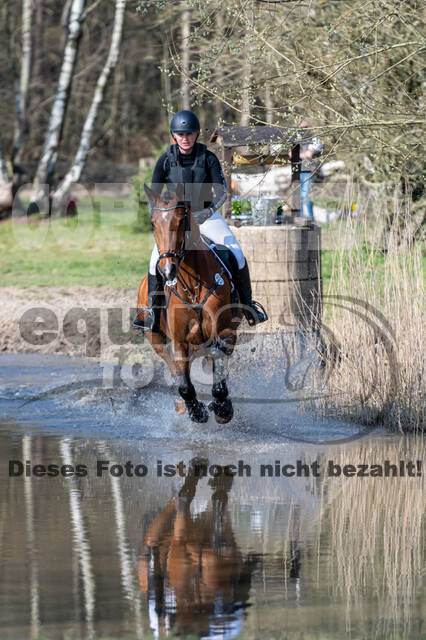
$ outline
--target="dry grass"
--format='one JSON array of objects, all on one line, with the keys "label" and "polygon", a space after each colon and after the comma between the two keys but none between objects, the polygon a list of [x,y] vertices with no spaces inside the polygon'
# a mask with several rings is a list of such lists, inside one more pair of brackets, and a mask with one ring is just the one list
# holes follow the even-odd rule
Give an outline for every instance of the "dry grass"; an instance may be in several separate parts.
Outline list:
[{"label": "dry grass", "polygon": [[[377,627],[369,637],[393,637],[397,629],[404,638],[411,637],[412,625],[419,624],[412,617],[414,611],[418,610],[422,579],[424,575],[424,527],[424,471],[421,477],[332,478],[327,484],[328,488],[327,504],[321,522],[321,529],[329,532],[325,542],[332,551],[328,583],[333,585],[333,598],[343,598],[346,603],[348,632],[353,622],[352,611],[361,619],[375,619]],[[425,460],[425,442],[419,437],[407,437],[387,442],[382,440],[364,441],[339,453],[332,451],[330,456],[337,464],[383,464],[384,459],[397,464],[402,460]],[[371,597],[375,600],[377,609],[373,614],[369,609]],[[319,537],[317,553],[321,552],[321,541]]]},{"label": "dry grass", "polygon": [[[318,404],[322,411],[353,419],[366,424],[381,424],[400,431],[415,431],[424,427],[425,419],[424,394],[424,356],[425,332],[424,309],[425,305],[423,264],[421,243],[402,248],[391,233],[386,250],[378,248],[380,230],[372,237],[371,226],[347,219],[337,228],[335,241],[337,249],[328,290],[324,292],[323,337],[329,348],[327,352],[328,368],[327,397]],[[333,364],[337,355],[338,363]]]}]

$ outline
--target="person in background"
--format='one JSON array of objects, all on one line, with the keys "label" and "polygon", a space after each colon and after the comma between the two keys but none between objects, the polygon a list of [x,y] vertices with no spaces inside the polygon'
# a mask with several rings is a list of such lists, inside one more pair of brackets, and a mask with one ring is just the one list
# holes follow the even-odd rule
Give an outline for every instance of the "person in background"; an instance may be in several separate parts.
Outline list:
[{"label": "person in background", "polygon": [[293,149],[288,153],[293,163],[298,162],[297,172],[300,176],[300,216],[304,218],[304,207],[306,206],[308,220],[314,220],[313,207],[310,198],[310,194],[313,177],[318,168],[319,163],[318,159],[321,154],[323,147],[321,140],[318,137],[312,136],[308,128],[310,124],[305,120],[301,120],[299,127],[307,129],[302,141],[297,145],[298,149]]}]

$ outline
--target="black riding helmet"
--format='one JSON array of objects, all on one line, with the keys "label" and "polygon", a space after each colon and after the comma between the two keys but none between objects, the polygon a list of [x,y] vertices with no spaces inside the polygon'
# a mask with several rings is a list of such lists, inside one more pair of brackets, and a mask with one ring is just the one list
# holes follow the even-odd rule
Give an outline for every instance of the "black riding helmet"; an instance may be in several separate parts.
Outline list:
[{"label": "black riding helmet", "polygon": [[200,132],[200,123],[197,116],[191,111],[187,110],[181,110],[174,115],[171,120],[170,125],[170,131],[173,133],[183,133]]}]

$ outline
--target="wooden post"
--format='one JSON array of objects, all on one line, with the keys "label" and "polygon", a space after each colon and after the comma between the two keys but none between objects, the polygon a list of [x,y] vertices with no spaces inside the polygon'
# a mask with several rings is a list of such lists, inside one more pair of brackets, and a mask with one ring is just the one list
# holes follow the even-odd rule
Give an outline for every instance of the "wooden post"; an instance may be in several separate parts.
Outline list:
[{"label": "wooden post", "polygon": [[299,217],[300,215],[300,168],[301,164],[300,157],[300,145],[296,144],[291,151],[291,167],[292,171],[291,176],[291,215]]}]

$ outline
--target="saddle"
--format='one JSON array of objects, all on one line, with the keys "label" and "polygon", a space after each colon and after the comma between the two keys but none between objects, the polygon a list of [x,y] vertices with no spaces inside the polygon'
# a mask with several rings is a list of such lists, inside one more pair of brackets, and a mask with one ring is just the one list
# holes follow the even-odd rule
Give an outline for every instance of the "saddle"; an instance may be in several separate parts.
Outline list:
[{"label": "saddle", "polygon": [[215,256],[219,262],[225,269],[231,283],[232,288],[231,299],[233,303],[238,301],[238,296],[234,282],[235,276],[238,272],[239,269],[237,261],[234,255],[230,249],[224,245],[216,244],[209,238],[202,234],[203,239]]}]

